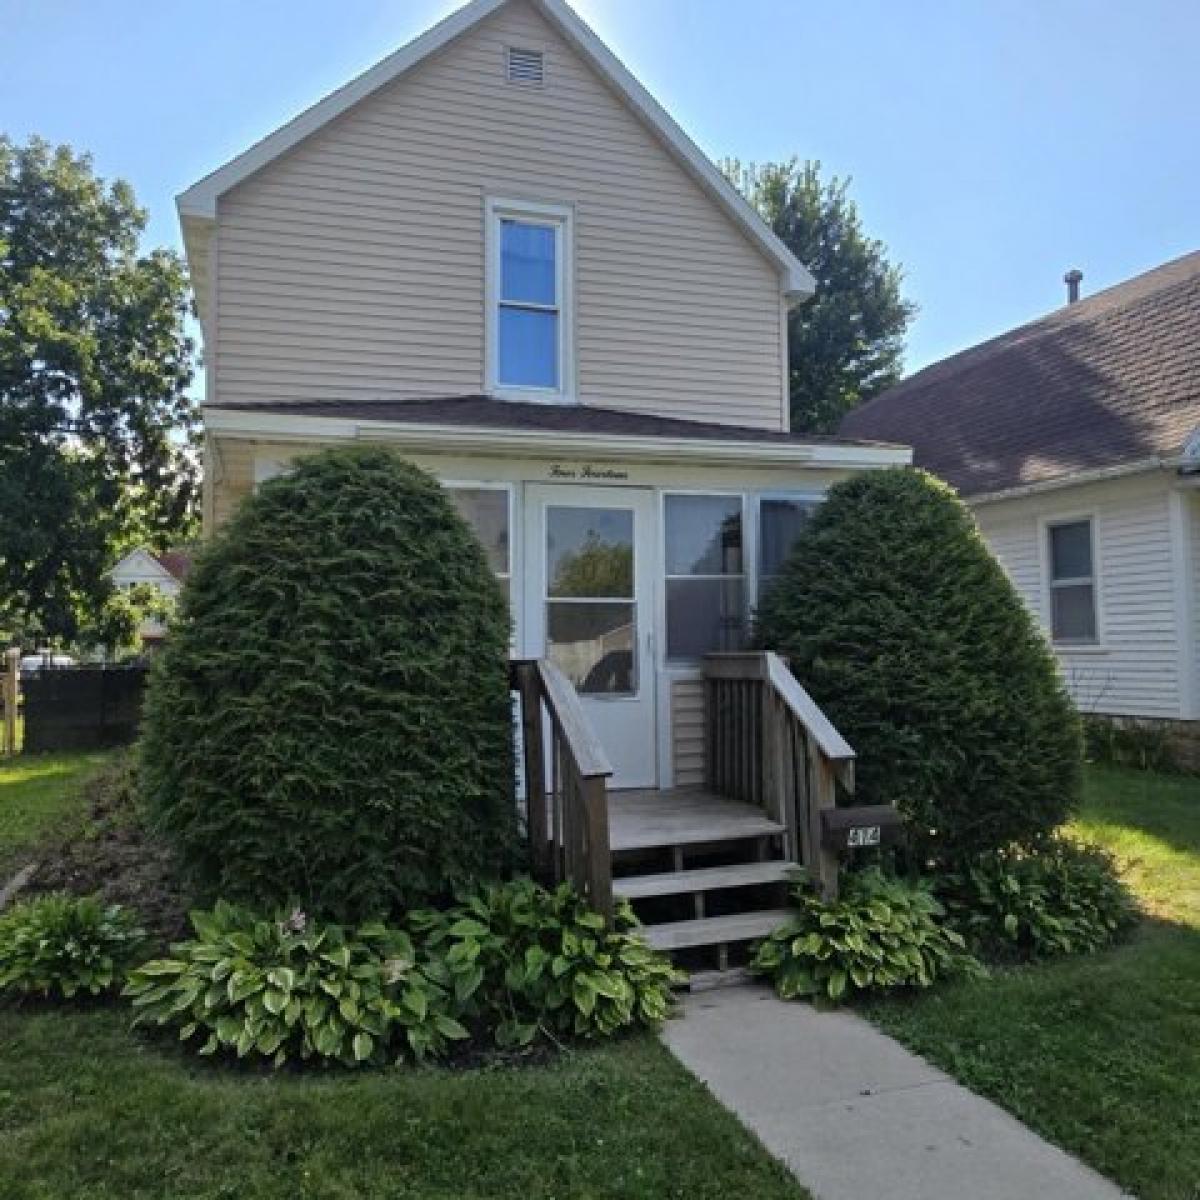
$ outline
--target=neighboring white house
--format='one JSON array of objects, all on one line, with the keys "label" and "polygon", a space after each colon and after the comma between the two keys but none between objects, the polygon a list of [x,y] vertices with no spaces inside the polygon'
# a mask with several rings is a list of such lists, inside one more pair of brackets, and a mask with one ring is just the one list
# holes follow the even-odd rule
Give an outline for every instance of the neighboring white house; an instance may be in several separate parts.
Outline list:
[{"label": "neighboring white house", "polygon": [[[128,590],[138,586],[148,586],[172,599],[178,596],[190,566],[190,556],[176,551],[156,554],[145,548],[137,548],[127,553],[108,573],[117,589]],[[148,617],[139,625],[138,634],[143,645],[153,644],[165,637],[166,627],[164,622],[153,617]]]},{"label": "neighboring white house", "polygon": [[982,532],[1053,642],[1067,682],[1082,711],[1113,716],[1162,719],[1176,723],[1186,743],[1200,738],[1200,320],[1200,254],[1195,252],[927,368],[851,414],[841,427],[847,435],[901,440],[913,444],[915,461],[954,484],[973,507]]},{"label": "neighboring white house", "polygon": [[[757,593],[828,486],[852,473],[909,461],[908,448],[789,433],[788,312],[812,293],[812,277],[639,83],[561,0],[476,0],[184,192],[178,204],[205,343],[205,527],[212,531],[256,485],[319,446],[356,441],[386,443],[438,476],[475,526],[510,597],[518,655],[553,658],[573,682],[613,766],[615,787],[667,787],[703,779],[701,655],[740,646]],[[562,565],[595,544],[629,555],[629,579],[602,596],[575,596],[562,586]]]}]

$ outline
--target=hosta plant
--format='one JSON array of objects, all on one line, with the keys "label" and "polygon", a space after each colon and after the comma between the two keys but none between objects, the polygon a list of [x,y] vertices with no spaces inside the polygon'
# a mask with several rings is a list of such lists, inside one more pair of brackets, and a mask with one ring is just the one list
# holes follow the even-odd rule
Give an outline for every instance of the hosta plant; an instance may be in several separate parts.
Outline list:
[{"label": "hosta plant", "polygon": [[169,1026],[206,1056],[225,1050],[242,1058],[270,1060],[275,1066],[297,1060],[354,1067],[410,1056],[418,1060],[443,1054],[449,1042],[467,1037],[467,1030],[454,1018],[448,994],[419,960],[408,933],[374,923],[351,929],[310,919],[297,909],[274,920],[220,901],[211,912],[192,913],[195,938],[172,946],[172,957],[150,961],[131,973],[125,992],[139,1011],[135,1023]]},{"label": "hosta plant", "polygon": [[1120,878],[1112,856],[1103,850],[1057,836],[1033,850],[1009,849],[975,860],[947,877],[939,886],[951,919],[977,953],[993,958],[1016,960],[1092,952],[1112,943],[1137,922],[1137,908],[1131,893]]},{"label": "hosta plant", "polygon": [[649,948],[633,931],[637,923],[627,905],[619,907],[614,928],[606,929],[603,921],[568,884],[549,891],[523,878],[463,896],[458,905],[447,911],[415,913],[409,925],[448,972],[448,985],[475,1020],[490,1029],[501,1047],[528,1045],[540,1037],[556,1040],[565,1036],[603,1037],[632,1025],[656,1026],[671,1013],[673,987],[684,978],[665,957]]},{"label": "hosta plant", "polygon": [[979,971],[979,964],[966,952],[964,938],[944,922],[944,910],[927,885],[891,877],[874,867],[846,877],[839,900],[824,902],[802,881],[793,892],[797,913],[757,946],[751,969],[769,978],[783,999],[806,997],[835,1002],[854,994],[906,987],[926,988],[942,977]]},{"label": "hosta plant", "polygon": [[132,911],[119,905],[106,905],[99,898],[50,894],[17,904],[0,917],[0,995],[49,998],[71,998],[81,995],[97,996],[122,983],[127,968],[139,958],[146,938]]}]

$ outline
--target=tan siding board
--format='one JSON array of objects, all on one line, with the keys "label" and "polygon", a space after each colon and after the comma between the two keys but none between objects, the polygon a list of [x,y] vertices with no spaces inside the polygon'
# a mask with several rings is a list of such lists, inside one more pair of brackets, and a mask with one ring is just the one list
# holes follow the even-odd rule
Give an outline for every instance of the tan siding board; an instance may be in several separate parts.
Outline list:
[{"label": "tan siding board", "polygon": [[704,705],[703,681],[698,679],[673,679],[670,683],[672,734],[672,764],[675,786],[697,786],[703,784],[705,760],[703,709]]},{"label": "tan siding board", "polygon": [[[613,407],[780,428],[783,382],[777,270],[538,15],[523,5],[512,5],[332,123],[220,199],[222,249],[216,286],[222,320],[215,375],[218,400],[243,402],[380,394],[441,394],[479,390],[483,384],[483,201],[486,194],[563,202],[574,205],[577,371],[580,400]],[[503,47],[524,42],[544,48],[548,86],[539,92],[503,82]]]}]

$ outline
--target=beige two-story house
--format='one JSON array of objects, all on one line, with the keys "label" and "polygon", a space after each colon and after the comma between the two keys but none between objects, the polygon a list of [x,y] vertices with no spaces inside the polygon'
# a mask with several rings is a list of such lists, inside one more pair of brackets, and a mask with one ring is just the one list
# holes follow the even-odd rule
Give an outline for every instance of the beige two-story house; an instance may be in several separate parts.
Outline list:
[{"label": "beige two-story house", "polygon": [[[700,656],[741,645],[758,595],[827,486],[850,473],[909,461],[908,450],[879,443],[792,435],[788,425],[787,318],[814,290],[811,277],[692,142],[562,0],[476,0],[182,193],[178,204],[203,332],[206,376],[205,526],[211,531],[259,483],[315,447],[355,441],[384,442],[439,477],[478,532],[511,599],[516,655],[552,658],[569,676],[614,767],[613,786],[663,788],[698,782],[702,773]],[[575,570],[588,556],[605,570]]]}]

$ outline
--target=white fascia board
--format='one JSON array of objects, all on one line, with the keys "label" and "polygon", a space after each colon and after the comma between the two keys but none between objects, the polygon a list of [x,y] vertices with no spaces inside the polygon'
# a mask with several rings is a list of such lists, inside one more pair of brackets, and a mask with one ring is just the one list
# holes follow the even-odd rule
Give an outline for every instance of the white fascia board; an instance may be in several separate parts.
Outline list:
[{"label": "white fascia board", "polygon": [[852,469],[908,465],[912,449],[903,446],[729,441],[464,426],[260,412],[212,407],[201,410],[209,434],[281,442],[316,442],[365,441],[392,442],[432,451],[465,452],[503,457],[570,456],[638,461],[799,466]]},{"label": "white fascia board", "polygon": [[[815,280],[736,189],[598,37],[563,0],[530,0],[577,51],[590,63],[685,168],[780,270],[783,293],[792,306],[808,298],[815,292]],[[395,79],[500,8],[508,0],[474,0],[305,111],[180,194],[176,202],[181,221],[190,218],[215,219],[218,197],[375,91]]]},{"label": "white fascia board", "polygon": [[1168,470],[1178,466],[1178,460],[1155,457],[1109,467],[1077,472],[1047,480],[986,493],[963,497],[964,502],[971,506],[985,505],[1028,496],[1155,471]]}]

